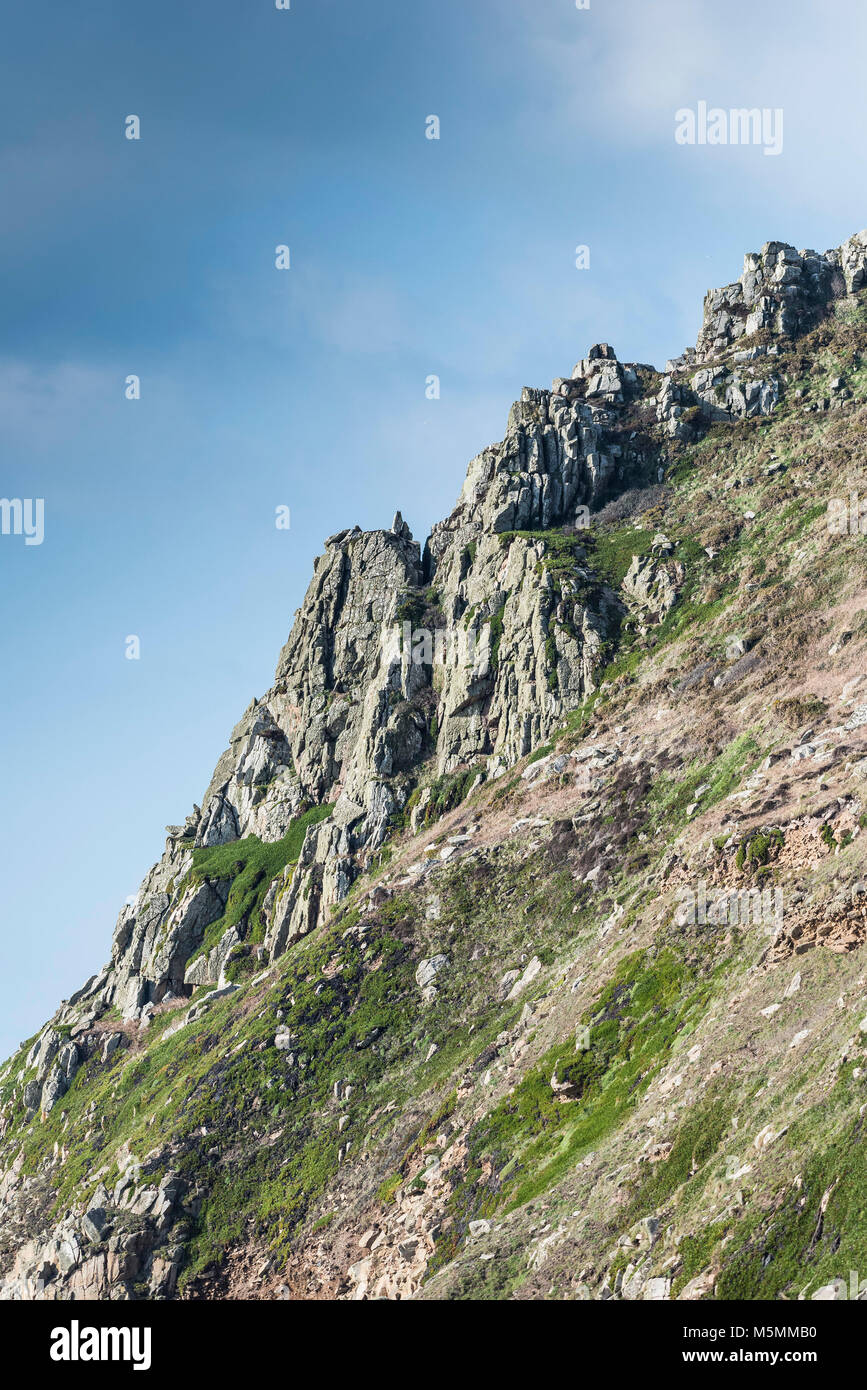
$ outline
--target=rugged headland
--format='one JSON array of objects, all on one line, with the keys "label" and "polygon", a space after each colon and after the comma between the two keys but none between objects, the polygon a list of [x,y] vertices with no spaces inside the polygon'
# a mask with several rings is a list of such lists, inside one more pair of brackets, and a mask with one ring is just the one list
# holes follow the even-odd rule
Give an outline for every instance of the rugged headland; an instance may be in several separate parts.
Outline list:
[{"label": "rugged headland", "polygon": [[523,389],[502,439],[472,460],[456,508],[420,545],[398,512],[389,530],[341,530],[328,539],[267,691],[248,705],[204,793],[116,922],[110,959],[0,1071],[0,1297],[8,1299],[325,1298],[801,1299],[858,1297],[867,1285],[867,955],[867,561],[867,232],[822,255],[775,242],[746,257],[740,280],[707,295],[698,343],[659,371],[598,344],[550,389]]}]

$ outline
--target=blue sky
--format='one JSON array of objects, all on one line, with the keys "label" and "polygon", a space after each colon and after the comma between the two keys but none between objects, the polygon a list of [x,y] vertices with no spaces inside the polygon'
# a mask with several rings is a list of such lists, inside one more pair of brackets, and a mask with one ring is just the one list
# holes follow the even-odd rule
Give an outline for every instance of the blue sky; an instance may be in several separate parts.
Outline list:
[{"label": "blue sky", "polygon": [[[6,1055],[108,958],[115,915],[164,846],[164,831],[199,800],[231,728],[252,697],[266,689],[325,535],[346,525],[385,526],[399,507],[419,537],[455,503],[469,458],[502,435],[509,405],[524,385],[549,385],[600,339],[612,342],[623,359],[662,363],[696,339],[704,290],[738,277],[744,252],[774,237],[823,250],[867,224],[863,151],[867,14],[861,0],[813,3],[597,0],[580,12],[570,0],[294,0],[288,12],[265,0],[150,0],[146,6],[51,1],[9,12],[0,67],[0,496],[45,499],[44,544],[0,535],[2,705],[0,1055]],[[784,108],[784,151],[676,145],[675,110],[698,103]],[[292,270],[274,268],[275,246],[291,246]],[[590,245],[590,270],[574,268],[575,245]],[[123,138],[127,115],[141,117],[141,140]],[[125,660],[126,635],[140,636],[141,660]],[[141,400],[124,399],[128,374],[141,377]],[[291,507],[291,530],[275,529],[276,506]],[[429,114],[441,118],[441,140],[424,139]],[[426,400],[425,379],[441,376],[441,399]]]}]

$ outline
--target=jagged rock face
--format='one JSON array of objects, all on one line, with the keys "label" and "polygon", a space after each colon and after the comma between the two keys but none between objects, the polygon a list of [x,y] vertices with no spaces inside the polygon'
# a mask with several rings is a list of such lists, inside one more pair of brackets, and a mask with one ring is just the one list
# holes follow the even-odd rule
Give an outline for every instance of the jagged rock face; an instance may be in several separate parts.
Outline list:
[{"label": "jagged rock face", "polygon": [[[325,556],[316,562],[316,574],[279,661],[275,686],[268,700],[286,736],[305,799],[336,804],[334,824],[312,831],[306,858],[319,863],[327,852],[344,860],[359,845],[377,846],[385,837],[389,818],[408,796],[406,774],[421,755],[427,732],[427,717],[419,700],[428,680],[398,643],[400,605],[421,583],[421,550],[398,513],[390,531],[342,533],[329,541]],[[343,869],[322,875],[326,901],[338,890]]]},{"label": "jagged rock face", "polygon": [[219,845],[253,833],[266,840],[280,838],[298,811],[305,789],[294,768],[291,749],[286,737],[268,705],[266,697],[263,701],[254,700],[232,732],[229,749],[221,756],[203,801],[203,811],[195,829],[195,843],[205,846]]},{"label": "jagged rock face", "polygon": [[751,364],[761,359],[770,367],[780,351],[780,341],[760,342],[738,348],[739,342],[761,335],[775,339],[792,339],[812,328],[834,300],[857,292],[867,281],[867,231],[854,235],[839,248],[820,254],[813,251],[799,251],[784,242],[767,242],[759,253],[747,253],[741,279],[705,295],[702,327],[695,346],[667,363],[667,374],[654,401],[657,420],[672,438],[690,440],[697,419],[704,424],[772,414],[781,396],[781,380],[773,375],[757,377]]},{"label": "jagged rock face", "polygon": [[303,805],[337,802],[334,820],[311,828],[285,895],[266,903],[274,915],[266,939],[271,950],[313,927],[324,909],[345,894],[354,874],[351,857],[361,845],[373,850],[386,836],[389,818],[406,800],[406,771],[420,756],[427,734],[427,716],[415,701],[429,677],[394,645],[399,603],[421,581],[419,548],[398,513],[391,530],[364,533],[357,529],[330,538],[278,664],[274,687],[260,700],[254,700],[232,733],[229,749],[221,756],[205,796],[183,827],[170,827],[165,855],[145,880],[134,903],[122,912],[115,931],[112,978],[103,988],[103,997],[128,1017],[198,984],[216,983],[240,934],[232,928],[212,951],[186,968],[209,926],[223,915],[228,885],[206,883],[188,888],[178,902],[172,894],[191,868],[193,846],[212,847],[254,835],[267,842],[281,840]]},{"label": "jagged rock face", "polygon": [[399,514],[391,531],[346,531],[328,539],[325,555],[316,560],[314,576],[289,638],[280,655],[274,686],[261,700],[254,700],[232,734],[230,748],[222,755],[206,794],[195,834],[196,844],[212,846],[254,834],[267,841],[281,838],[303,803],[335,802],[353,783],[352,770],[359,762],[388,777],[401,761],[386,751],[395,746],[392,693],[401,693],[400,672],[389,657],[384,633],[394,626],[401,595],[420,584],[420,550]]},{"label": "jagged rock face", "polygon": [[624,593],[640,611],[644,622],[651,624],[661,623],[674,606],[685,576],[684,566],[676,561],[666,562],[657,555],[643,556],[636,555],[622,583]]},{"label": "jagged rock face", "polygon": [[82,1059],[78,1046],[75,1042],[68,1040],[54,1028],[49,1026],[36,1040],[27,1055],[27,1067],[36,1069],[35,1077],[28,1083],[24,1099],[27,1109],[34,1113],[38,1110],[44,1115],[48,1114],[67,1091]]},{"label": "jagged rock face", "polygon": [[[838,860],[864,828],[863,647],[840,691],[840,724],[792,747],[785,775],[773,773],[777,750],[681,848],[644,878],[656,808],[646,800],[658,781],[694,767],[686,720],[707,713],[699,695],[684,714],[657,706],[655,694],[725,687],[723,706],[735,698],[749,658],[770,701],[761,663],[775,659],[728,635],[694,648],[706,656],[673,686],[677,662],[651,667],[645,700],[633,709],[621,682],[599,723],[560,737],[563,720],[597,685],[624,622],[651,647],[668,613],[715,576],[691,540],[690,491],[669,528],[678,541],[639,532],[639,554],[608,532],[607,516],[628,522],[633,501],[606,514],[606,525],[586,535],[585,523],[622,490],[663,481],[668,439],[697,440],[710,422],[770,414],[786,393],[786,346],[773,336],[797,334],[838,297],[867,280],[867,233],[822,257],[770,242],[736,285],[711,293],[699,353],[692,349],[662,377],[643,366],[620,364],[610,346],[599,343],[551,391],[528,388],[512,409],[504,442],[483,451],[472,464],[457,507],[435,528],[422,554],[399,513],[390,529],[332,535],[281,655],[273,687],[249,705],[233,732],[200,806],[168,828],[166,849],[133,900],[120,911],[110,963],[70,999],[9,1065],[0,1126],[0,1298],[171,1298],[215,1171],[237,1161],[234,1132],[210,1133],[198,1104],[210,1120],[226,1102],[228,1077],[242,1098],[230,1121],[246,1134],[250,1155],[281,1140],[274,1101],[293,1125],[308,1085],[304,1126],[333,1129],[342,1198],[322,1211],[365,1202],[352,1171],[356,1154],[364,1165],[374,1123],[398,1105],[354,1110],[379,1075],[366,1060],[382,1035],[384,1058],[405,1042],[408,1075],[426,1065],[413,1017],[381,1007],[384,982],[402,1010],[414,984],[431,1038],[475,1030],[477,1015],[460,1016],[455,980],[487,1001],[533,996],[515,1020],[454,1075],[460,1127],[450,1111],[421,1128],[411,1116],[376,1175],[362,1167],[362,1186],[380,1193],[398,1167],[410,1179],[393,1205],[376,1199],[375,1227],[362,1222],[347,1251],[334,1236],[337,1296],[410,1296],[420,1292],[441,1219],[451,1221],[452,1176],[464,1171],[477,1084],[511,1097],[539,1024],[555,1008],[574,1033],[573,992],[591,978],[602,949],[625,934],[679,872],[719,874],[733,894],[751,840],[740,838],[740,818],[773,815],[791,790],[788,777],[818,759],[823,778],[814,814],[785,823],[797,884],[818,855]],[[842,955],[861,948],[867,929],[862,873],[842,910],[838,900],[793,900],[795,908],[756,965],[800,955],[816,945]],[[425,807],[440,815],[456,784],[462,797],[535,750],[503,799],[482,790],[434,853],[398,839],[394,865],[378,867],[394,816],[417,788],[410,825],[420,829]],[[140,1160],[130,1154],[130,1131],[102,1143],[144,1054],[167,1072],[163,1043],[179,1034],[168,1085],[160,1078],[139,1112]],[[533,981],[545,980],[536,921],[523,922],[540,868],[556,899],[556,950],[568,946],[538,996]],[[734,773],[723,755],[732,744],[694,749],[716,769],[683,810],[698,829]],[[627,1278],[614,1291],[624,1297],[668,1297],[673,1253]],[[659,1102],[702,1048],[675,1056],[637,1129],[656,1127]],[[302,1080],[315,1050],[329,1055],[342,1018],[359,1020],[334,1047],[335,1074]],[[189,1101],[196,1128],[146,1151],[161,1115],[174,1124]],[[56,1184],[79,1171],[83,1143],[97,1158],[59,1215]],[[782,460],[763,468],[770,507],[788,505]],[[378,879],[334,922],[329,911],[376,862]],[[559,1061],[544,1073],[560,1107],[579,1099]],[[848,628],[823,651],[818,669],[833,684],[833,655],[863,639]],[[211,1017],[213,1064],[197,1076],[188,1067]],[[597,1170],[586,1169],[587,1194],[622,1170],[609,1149]],[[540,1272],[561,1228],[539,1240],[527,1267]],[[271,1172],[289,1189],[293,1134]],[[657,1134],[637,1163],[662,1161],[672,1144]],[[48,1139],[38,1167],[23,1163],[24,1147],[39,1135]],[[502,807],[513,796],[533,796],[507,830]],[[495,905],[496,925],[467,907],[507,889]],[[707,442],[714,466],[743,431]],[[326,1224],[313,1225],[310,1246],[320,1267]],[[470,1242],[494,1236],[488,1221],[469,1222]],[[637,917],[617,885],[623,872],[640,904]],[[433,1133],[441,1155],[406,1147]],[[756,588],[751,560],[740,568],[744,595]],[[230,875],[251,865],[256,894]],[[247,1019],[250,1033],[226,1040],[225,1027]],[[863,999],[863,976],[852,970],[852,1003]],[[724,510],[728,478],[708,494]],[[707,1071],[703,1087],[726,1065],[722,1054]],[[317,927],[323,932],[297,953],[292,948]],[[704,956],[706,937],[694,937],[695,957]],[[764,1018],[782,1007],[778,1001],[758,1012]]]},{"label": "jagged rock face", "polygon": [[[127,1153],[119,1153],[120,1178],[112,1191],[100,1181],[89,1204],[74,1207],[54,1227],[20,1243],[0,1285],[0,1300],[83,1300],[133,1298],[145,1287],[149,1298],[172,1297],[182,1257],[182,1246],[173,1235],[173,1226],[190,1214],[184,1205],[188,1185],[172,1172],[158,1179]],[[26,1228],[29,1213],[28,1192],[17,1161],[0,1180],[0,1202],[13,1210]]]},{"label": "jagged rock face", "polygon": [[353,841],[351,831],[352,817],[358,810],[350,801],[343,801],[335,809],[335,819],[311,830],[305,838],[297,866],[291,866],[271,885],[265,905],[268,924],[265,942],[267,953],[272,960],[282,954],[293,941],[313,930],[326,910],[345,896],[357,872],[352,856]]},{"label": "jagged rock face", "polygon": [[566,710],[574,707],[593,687],[593,676],[601,661],[604,644],[620,617],[620,606],[610,590],[592,582],[578,534],[553,552],[544,538],[508,537],[505,545],[495,536],[482,536],[468,569],[454,547],[444,555],[438,574],[445,620],[452,631],[474,634],[473,660],[463,659],[463,645],[455,640],[448,645],[449,661],[434,671],[438,697],[438,766],[441,774],[479,758],[489,759],[488,775],[503,770],[545,739]]},{"label": "jagged rock face", "polygon": [[[305,805],[334,804],[333,816],[308,830],[298,861],[273,882],[264,901],[265,954],[272,957],[315,927],[387,836],[390,819],[406,802],[424,758],[434,753],[440,776],[478,760],[482,775],[496,775],[548,737],[566,712],[592,691],[608,640],[620,621],[624,605],[589,573],[579,534],[591,511],[625,487],[657,474],[662,450],[640,420],[643,369],[620,363],[610,345],[600,343],[549,391],[526,388],[511,410],[505,439],[472,461],[458,505],[448,519],[433,529],[423,556],[398,512],[389,531],[344,530],[329,538],[280,659],[272,689],[251,703],[234,730],[202,800],[182,826],[169,826],[166,851],[117,921],[110,968],[93,987],[97,1000],[134,1019],[162,1002],[220,982],[231,952],[244,938],[245,922],[229,928],[209,952],[197,954],[206,930],[224,914],[229,883],[187,884],[193,851],[256,836],[265,843],[281,840]],[[449,637],[445,659],[416,658],[400,615],[408,600],[418,605],[425,583],[434,594],[433,624]],[[542,533],[578,525],[570,555],[554,554]],[[686,386],[665,387],[658,401],[684,397]],[[456,634],[476,639],[471,659]]]},{"label": "jagged rock face", "polygon": [[601,586],[592,587],[577,535],[571,563],[553,565],[548,542],[511,534],[582,525],[607,496],[649,474],[657,465],[657,448],[625,425],[626,409],[641,395],[637,368],[620,363],[608,344],[600,344],[574,367],[572,378],[555,380],[553,391],[526,388],[510,413],[505,441],[486,450],[471,462],[459,502],[451,516],[433,529],[425,551],[426,575],[440,596],[443,623],[451,634],[473,633],[475,660],[465,660],[460,639],[448,642],[448,658],[434,673],[438,724],[437,759],[440,774],[480,757],[490,759],[488,774],[501,771],[543,740],[562,716],[592,690],[604,643],[620,613],[616,599]]},{"label": "jagged rock face", "polygon": [[812,327],[820,310],[831,300],[860,290],[867,279],[867,232],[860,232],[845,242],[840,248],[820,254],[810,250],[800,251],[785,243],[768,241],[759,253],[747,253],[741,278],[732,284],[709,292],[705,299],[702,329],[697,340],[695,355],[699,362],[722,355],[740,339],[763,331],[793,337]]},{"label": "jagged rock face", "polygon": [[[206,928],[224,912],[227,892],[225,885],[204,883],[190,885],[177,902],[166,893],[158,893],[146,901],[138,912],[125,919],[115,937],[116,961],[120,973],[138,984],[135,997],[149,983],[151,987],[142,1002],[159,1003],[168,993],[183,994],[185,963],[201,942]],[[124,996],[125,1006],[132,1001],[128,991]]]},{"label": "jagged rock face", "polygon": [[[317,801],[334,801],[351,779],[350,768],[362,743],[385,777],[391,772],[386,751],[388,721],[382,703],[396,686],[394,664],[384,658],[383,631],[394,625],[401,596],[421,582],[419,547],[398,515],[393,531],[349,532],[332,539],[321,559],[288,641],[280,656],[272,699],[274,713],[289,742],[295,768],[306,796]],[[374,687],[379,698],[369,698]]]},{"label": "jagged rock face", "polygon": [[[699,345],[672,363],[661,382],[651,368],[621,363],[608,343],[598,344],[549,390],[526,388],[510,411],[505,438],[473,459],[454,512],[434,528],[422,552],[398,512],[389,530],[344,530],[329,538],[280,659],[273,687],[250,705],[233,731],[202,801],[181,826],[169,826],[165,853],[117,921],[111,964],[89,986],[81,1007],[117,1006],[125,1019],[222,977],[231,953],[245,939],[246,921],[234,924],[206,954],[199,951],[206,930],[224,915],[229,883],[192,883],[193,851],[255,836],[264,842],[280,841],[307,806],[333,804],[331,817],[309,828],[298,858],[271,883],[263,904],[265,955],[273,957],[320,922],[386,838],[392,816],[404,806],[428,758],[439,776],[478,762],[481,777],[497,775],[551,735],[565,714],[590,693],[628,603],[652,624],[671,607],[681,578],[658,558],[635,567],[617,596],[595,575],[580,536],[592,513],[623,490],[663,476],[667,438],[695,439],[709,423],[773,412],[783,390],[780,378],[751,364],[772,362],[780,349],[766,337],[801,333],[833,298],[858,290],[867,278],[867,232],[820,256],[773,241],[747,258],[741,280],[708,294]],[[416,653],[411,635],[416,624],[446,638],[444,654]],[[738,348],[741,339],[761,331],[766,340]],[[66,1083],[59,1072],[47,1099]]]},{"label": "jagged rock face", "polygon": [[434,527],[426,549],[426,573],[432,577],[443,553],[456,539],[463,545],[482,533],[544,529],[574,523],[580,507],[596,508],[647,460],[646,451],[623,435],[623,406],[640,395],[640,382],[635,367],[619,363],[608,345],[597,345],[587,358],[577,364],[571,378],[557,378],[551,391],[526,387],[511,410],[505,440],[486,449],[471,462],[458,505],[447,520]]}]

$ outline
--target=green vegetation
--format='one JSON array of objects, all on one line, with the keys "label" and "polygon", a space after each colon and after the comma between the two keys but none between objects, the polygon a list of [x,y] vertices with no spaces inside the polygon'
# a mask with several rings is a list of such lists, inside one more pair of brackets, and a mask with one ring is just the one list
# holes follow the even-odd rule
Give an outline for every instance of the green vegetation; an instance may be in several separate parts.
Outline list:
[{"label": "green vegetation", "polygon": [[649,554],[655,533],[628,525],[610,529],[590,529],[587,533],[590,557],[590,562],[597,573],[615,589],[619,588],[636,555],[643,556]]},{"label": "green vegetation", "polygon": [[502,1206],[514,1210],[553,1185],[589,1150],[625,1119],[667,1059],[679,1031],[702,1014],[710,995],[712,972],[702,978],[665,946],[655,952],[642,950],[626,957],[579,1025],[579,1040],[550,1048],[509,1095],[471,1129],[469,1171],[452,1196],[454,1227],[438,1248],[437,1264],[452,1258],[466,1224],[479,1215],[489,1215]]},{"label": "green vegetation", "polygon": [[[218,883],[227,906],[198,949],[208,951],[231,924],[244,928],[243,958],[229,962],[240,988],[167,1037],[188,1004],[167,999],[142,1031],[125,1022],[123,1044],[103,1063],[98,1040],[57,1107],[44,1119],[23,1108],[26,1043],[0,1081],[4,1167],[20,1153],[28,1198],[58,1216],[118,1179],[119,1145],[128,1144],[149,1183],[176,1171],[203,1200],[170,1234],[184,1254],[183,1289],[194,1297],[235,1246],[301,1259],[311,1234],[339,1259],[356,1245],[355,1217],[395,1230],[408,1194],[434,1193],[424,1216],[440,1229],[431,1270],[452,1298],[506,1298],[518,1290],[568,1298],[583,1267],[595,1288],[646,1254],[649,1215],[659,1220],[649,1257],[653,1274],[670,1273],[675,1297],[698,1272],[713,1270],[718,1298],[793,1300],[850,1269],[867,1271],[863,950],[814,949],[778,964],[758,923],[713,932],[683,922],[672,906],[680,885],[705,873],[727,891],[753,892],[767,874],[791,884],[798,919],[852,894],[862,846],[836,819],[843,800],[867,830],[854,736],[837,765],[778,767],[754,799],[723,804],[788,730],[839,718],[835,680],[862,665],[867,616],[857,589],[867,574],[860,537],[828,541],[824,495],[862,466],[864,420],[856,408],[804,415],[838,373],[867,400],[861,303],[815,331],[816,369],[792,346],[774,364],[790,381],[776,417],[716,427],[697,443],[671,442],[666,481],[607,509],[590,530],[505,533],[498,544],[532,543],[547,602],[547,682],[556,689],[558,651],[579,607],[607,602],[596,688],[527,759],[528,763],[593,733],[626,753],[580,779],[530,787],[515,771],[486,785],[482,762],[430,781],[425,827],[467,802],[495,833],[416,880],[405,871],[416,850],[397,837],[366,856],[348,899],[265,973],[249,948],[261,939],[267,886],[297,862],[305,832],[332,808],[308,810],[275,845],[255,838],[195,851],[186,880],[168,885],[175,902],[193,883]],[[673,538],[679,598],[661,625],[610,601],[636,555],[649,555],[657,528]],[[816,865],[779,866],[784,833],[759,821],[778,807],[781,818],[827,816]],[[401,593],[397,620],[433,627],[443,619],[434,589]],[[537,1273],[527,1253],[563,1224],[569,1244]],[[484,1262],[465,1241],[469,1221],[497,1217]],[[390,830],[405,831],[434,767],[428,761]],[[420,960],[443,952],[448,962],[424,997],[415,976]],[[817,655],[827,699],[809,694],[801,652]],[[500,657],[506,607],[489,614],[494,669]],[[534,956],[543,967],[517,998],[511,984]],[[449,1147],[453,1158],[430,1188],[420,1174]],[[487,605],[476,589],[462,621],[478,622]],[[539,813],[531,830],[510,835],[511,820]],[[433,741],[438,729],[429,703],[417,705]],[[478,555],[474,540],[460,556],[464,575]],[[745,656],[729,656],[732,636],[743,637]],[[121,1022],[117,1008],[103,1013],[98,1026]],[[668,724],[653,717],[676,704]]]},{"label": "green vegetation", "polygon": [[753,731],[746,731],[738,736],[710,763],[696,763],[673,776],[664,773],[657,778],[650,796],[651,810],[647,828],[666,838],[671,838],[683,824],[688,807],[695,802],[699,787],[707,785],[699,800],[701,809],[705,811],[725,798],[739,783],[748,769],[760,760],[761,752]]},{"label": "green vegetation", "polygon": [[686,1284],[697,1275],[707,1268],[717,1247],[727,1234],[730,1222],[721,1221],[710,1224],[695,1234],[686,1236],[682,1239],[678,1251],[681,1263],[677,1276],[672,1282],[671,1297],[676,1298]]},{"label": "green vegetation", "polygon": [[784,842],[784,834],[779,828],[768,831],[758,831],[739,845],[736,854],[736,868],[740,871],[752,872],[760,874],[767,869],[770,857],[778,853]]},{"label": "green vegetation", "polygon": [[246,922],[248,928],[247,943],[259,943],[264,937],[264,923],[261,913],[262,904],[269,885],[288,865],[297,861],[308,828],[325,820],[334,808],[330,804],[313,808],[293,821],[285,837],[277,842],[263,843],[256,835],[218,846],[196,848],[193,852],[193,864],[189,877],[190,881],[200,883],[208,881],[231,882],[224,915],[208,927],[201,943],[191,959],[208,952],[230,927]]},{"label": "green vegetation", "polygon": [[[421,821],[423,825],[433,824],[464,801],[475,781],[480,777],[484,779],[485,773],[484,764],[476,763],[450,774],[445,774],[430,784],[430,798],[425,807]],[[411,809],[417,802],[417,794],[413,795],[407,809]]]},{"label": "green vegetation", "polygon": [[408,622],[413,628],[437,626],[442,620],[440,609],[441,600],[435,589],[431,587],[406,594],[396,609],[396,621],[401,624]]},{"label": "green vegetation", "polygon": [[862,1271],[867,1267],[867,1166],[863,1138],[863,1121],[857,1117],[846,1122],[830,1142],[816,1145],[815,1116],[809,1113],[793,1125],[788,1138],[791,1146],[802,1144],[809,1155],[801,1185],[780,1190],[768,1209],[754,1209],[741,1221],[716,1287],[717,1299],[755,1299],[796,1298],[804,1289],[810,1292],[839,1275],[848,1281],[849,1270]]},{"label": "green vegetation", "polygon": [[507,549],[517,540],[533,543],[544,542],[545,552],[541,564],[546,568],[564,569],[574,567],[577,551],[583,551],[583,532],[581,539],[573,532],[568,532],[561,528],[554,528],[547,530],[515,530],[498,533],[498,540],[501,548]]},{"label": "green vegetation", "polygon": [[396,1173],[384,1181],[377,1190],[376,1197],[377,1201],[385,1205],[394,1201],[397,1192],[402,1185],[404,1181],[402,1173]]},{"label": "green vegetation", "polygon": [[528,766],[540,760],[549,755],[553,750],[555,746],[551,743],[538,746],[529,756],[526,762]]},{"label": "green vegetation", "polygon": [[787,727],[796,730],[825,715],[827,708],[825,701],[811,694],[786,697],[773,702],[774,711]]},{"label": "green vegetation", "polygon": [[636,1220],[640,1215],[660,1210],[686,1184],[694,1180],[696,1188],[700,1190],[703,1175],[701,1171],[717,1154],[721,1143],[729,1127],[732,1113],[732,1100],[723,1096],[719,1096],[696,1106],[678,1129],[671,1150],[666,1159],[655,1165],[650,1177],[636,1187],[629,1213],[629,1220]]}]

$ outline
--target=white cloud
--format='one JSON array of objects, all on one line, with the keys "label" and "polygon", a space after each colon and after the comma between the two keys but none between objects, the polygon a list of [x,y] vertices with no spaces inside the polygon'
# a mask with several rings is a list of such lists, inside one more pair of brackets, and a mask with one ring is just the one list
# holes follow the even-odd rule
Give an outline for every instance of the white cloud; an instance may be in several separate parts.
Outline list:
[{"label": "white cloud", "polygon": [[[724,5],[685,0],[626,0],[605,4],[593,0],[590,11],[541,12],[535,0],[523,2],[527,49],[546,77],[538,98],[516,114],[516,125],[525,137],[554,130],[567,158],[585,153],[617,157],[619,152],[654,151],[666,161],[679,160],[691,185],[696,180],[711,199],[730,200],[732,185],[767,185],[768,204],[780,212],[799,206],[845,219],[846,235],[864,220],[856,143],[867,122],[867,91],[860,75],[867,37],[867,9],[861,0],[838,0],[833,9],[834,39],[829,34],[830,12],[814,0],[793,0],[784,8],[773,0],[731,0]],[[674,112],[699,100],[724,107],[782,107],[785,114],[785,160],[770,161],[751,149],[681,149],[674,143]],[[563,130],[573,131],[575,143],[563,142]]]}]

